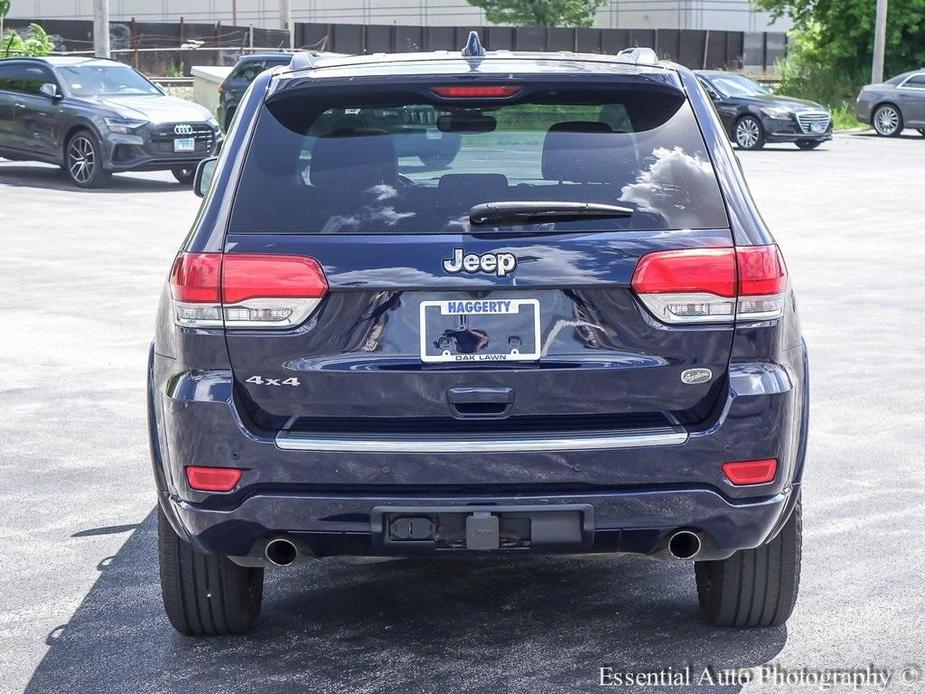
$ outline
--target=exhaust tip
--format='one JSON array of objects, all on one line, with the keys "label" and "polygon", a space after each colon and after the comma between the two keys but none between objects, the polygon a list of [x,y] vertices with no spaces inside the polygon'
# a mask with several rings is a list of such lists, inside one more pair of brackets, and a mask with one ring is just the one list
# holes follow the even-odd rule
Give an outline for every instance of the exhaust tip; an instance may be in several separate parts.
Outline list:
[{"label": "exhaust tip", "polygon": [[671,556],[677,559],[692,559],[700,552],[702,545],[700,538],[697,533],[687,530],[680,530],[671,535],[668,544],[668,550]]},{"label": "exhaust tip", "polygon": [[294,543],[287,539],[277,538],[267,543],[265,550],[265,556],[273,565],[282,567],[289,566],[295,561],[298,551]]}]

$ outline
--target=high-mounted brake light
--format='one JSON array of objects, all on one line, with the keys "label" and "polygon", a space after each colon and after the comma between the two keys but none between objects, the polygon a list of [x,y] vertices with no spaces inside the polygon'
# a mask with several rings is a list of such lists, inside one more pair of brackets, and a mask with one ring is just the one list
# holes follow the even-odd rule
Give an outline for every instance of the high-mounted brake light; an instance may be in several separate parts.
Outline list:
[{"label": "high-mounted brake light", "polygon": [[328,287],[322,268],[314,259],[300,256],[261,254],[181,253],[176,259],[171,276],[171,290],[174,301],[175,320],[180,326],[202,328],[283,328],[301,324],[315,309],[327,293]]},{"label": "high-mounted brake light", "polygon": [[194,466],[187,466],[185,470],[188,483],[192,490],[226,492],[233,490],[240,480],[243,470],[236,468],[229,468]]},{"label": "high-mounted brake light", "polygon": [[515,85],[454,85],[452,86],[442,86],[432,88],[432,92],[438,96],[444,98],[508,98],[516,94],[521,91],[522,87]]},{"label": "high-mounted brake light", "polygon": [[741,461],[724,463],[722,467],[725,475],[732,484],[738,486],[770,483],[774,480],[777,470],[777,459],[764,459],[760,460]]},{"label": "high-mounted brake light", "polygon": [[641,258],[633,274],[632,287],[649,310],[660,320],[672,324],[727,322],[735,320],[770,320],[782,316],[787,279],[783,260],[776,245],[732,248],[701,248],[653,252]]}]

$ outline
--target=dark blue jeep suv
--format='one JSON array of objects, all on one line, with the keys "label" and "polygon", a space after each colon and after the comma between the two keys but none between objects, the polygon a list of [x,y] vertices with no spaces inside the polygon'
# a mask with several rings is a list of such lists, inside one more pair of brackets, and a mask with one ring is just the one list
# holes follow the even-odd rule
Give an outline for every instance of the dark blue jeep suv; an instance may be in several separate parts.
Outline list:
[{"label": "dark blue jeep suv", "polygon": [[[331,556],[465,556],[608,552],[642,554],[692,563],[704,615],[715,625],[750,627],[782,624],[796,603],[801,555],[800,487],[807,432],[807,359],[784,259],[758,213],[710,100],[692,73],[639,48],[616,55],[485,53],[473,40],[465,52],[325,58],[296,55],[290,65],[260,74],[244,97],[220,158],[202,163],[195,186],[206,197],[164,288],[149,365],[150,438],[159,505],[159,551],[164,604],[173,627],[186,634],[240,634],[253,626],[260,610],[264,569]],[[427,138],[459,138],[459,154],[446,166],[424,166],[389,122],[429,110]]]}]

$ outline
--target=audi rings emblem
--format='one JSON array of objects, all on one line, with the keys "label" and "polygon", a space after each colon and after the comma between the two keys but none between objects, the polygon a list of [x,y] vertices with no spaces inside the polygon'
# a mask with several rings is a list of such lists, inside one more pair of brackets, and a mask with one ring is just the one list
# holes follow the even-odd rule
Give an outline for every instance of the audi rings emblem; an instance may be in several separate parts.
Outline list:
[{"label": "audi rings emblem", "polygon": [[176,124],[173,129],[174,134],[179,135],[193,135],[193,126],[189,124]]}]

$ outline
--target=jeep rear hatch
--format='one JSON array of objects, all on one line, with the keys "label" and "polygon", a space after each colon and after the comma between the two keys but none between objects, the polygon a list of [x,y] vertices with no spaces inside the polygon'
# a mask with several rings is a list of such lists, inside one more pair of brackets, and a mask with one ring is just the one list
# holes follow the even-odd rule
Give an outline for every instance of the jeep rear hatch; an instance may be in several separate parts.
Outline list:
[{"label": "jeep rear hatch", "polygon": [[[307,88],[277,92],[259,118],[236,192],[225,248],[223,315],[240,411],[260,428],[358,432],[491,431],[640,427],[703,421],[724,392],[737,294],[735,253],[721,194],[695,118],[682,92],[670,84],[642,77],[617,79],[557,76],[558,82],[519,79],[512,83],[463,80],[351,85],[316,80]],[[557,217],[556,212],[574,204],[611,213]],[[533,205],[528,216],[496,213]]]}]

